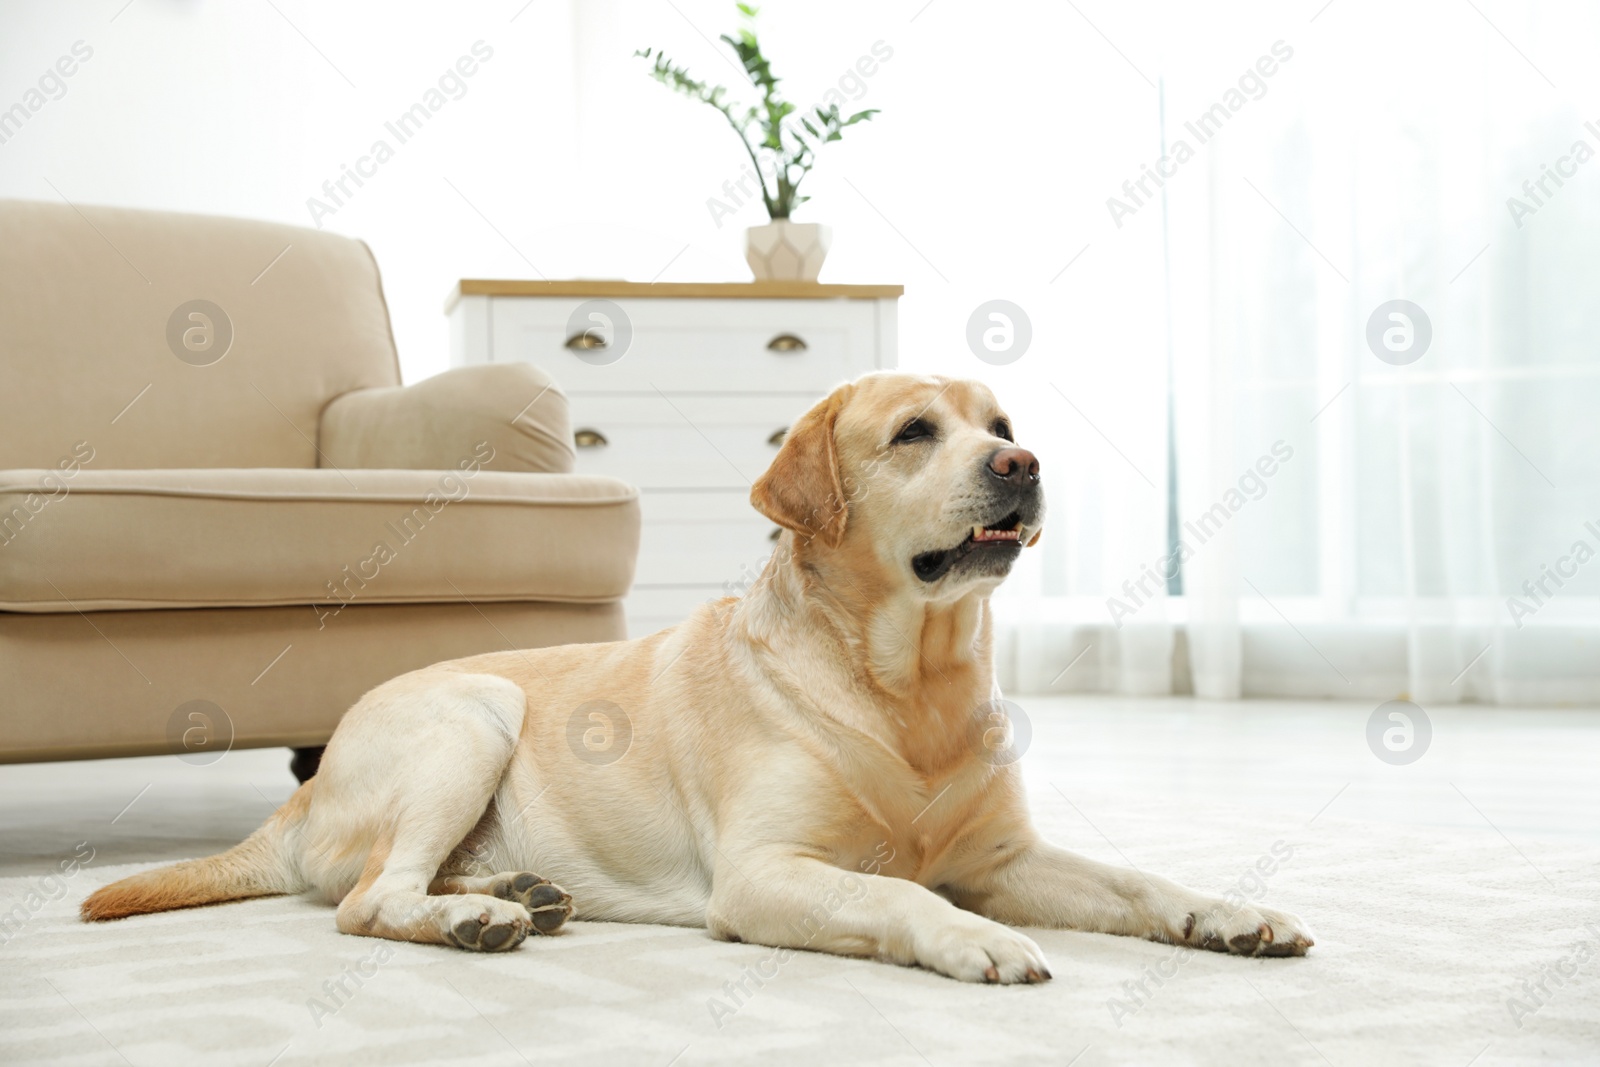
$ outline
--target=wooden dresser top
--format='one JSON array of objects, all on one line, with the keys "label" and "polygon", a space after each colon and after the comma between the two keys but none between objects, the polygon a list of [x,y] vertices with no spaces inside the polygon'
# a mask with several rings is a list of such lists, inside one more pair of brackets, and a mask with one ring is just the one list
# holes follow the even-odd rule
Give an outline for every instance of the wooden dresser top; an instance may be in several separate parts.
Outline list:
[{"label": "wooden dresser top", "polygon": [[905,292],[902,285],[859,285],[777,281],[732,283],[698,282],[645,283],[614,280],[525,280],[461,279],[445,301],[447,313],[463,295],[612,298],[809,299],[867,299],[898,298]]}]

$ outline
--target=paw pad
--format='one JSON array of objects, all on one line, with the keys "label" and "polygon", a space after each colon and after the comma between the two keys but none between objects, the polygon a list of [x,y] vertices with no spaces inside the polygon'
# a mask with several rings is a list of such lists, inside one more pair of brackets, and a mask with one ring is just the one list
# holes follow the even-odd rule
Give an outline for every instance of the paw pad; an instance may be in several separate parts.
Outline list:
[{"label": "paw pad", "polygon": [[487,913],[476,917],[460,921],[451,928],[450,936],[455,946],[471,951],[495,952],[508,950],[515,947],[525,939],[528,933],[528,927],[520,922],[490,922]]},{"label": "paw pad", "polygon": [[1254,955],[1262,939],[1259,933],[1251,932],[1234,936],[1228,940],[1229,950],[1235,954],[1247,956]]}]

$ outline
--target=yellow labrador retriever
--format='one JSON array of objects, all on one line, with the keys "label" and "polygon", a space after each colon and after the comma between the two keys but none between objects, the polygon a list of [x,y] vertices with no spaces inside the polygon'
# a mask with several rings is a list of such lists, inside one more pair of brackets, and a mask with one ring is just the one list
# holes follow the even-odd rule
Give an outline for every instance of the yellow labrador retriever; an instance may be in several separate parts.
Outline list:
[{"label": "yellow labrador retriever", "polygon": [[1038,459],[1015,444],[1011,424],[988,389],[975,382],[883,372],[840,387],[801,418],[750,496],[755,507],[787,531],[749,594],[705,604],[681,624],[639,640],[486,654],[431,666],[375,687],[349,711],[328,746],[319,771],[260,829],[227,853],[132,876],[94,892],[81,908],[88,921],[313,888],[337,905],[337,929],[349,933],[491,951],[514,949],[530,932],[553,933],[568,917],[705,926],[718,938],[915,964],[965,981],[1015,983],[1051,977],[1041,948],[1013,926],[1065,928],[1128,935],[1246,955],[1302,955],[1314,941],[1294,916],[1199,894],[1165,880],[1087,860],[1041,840],[1030,824],[1018,766],[996,756],[990,595],[1042,528]]}]

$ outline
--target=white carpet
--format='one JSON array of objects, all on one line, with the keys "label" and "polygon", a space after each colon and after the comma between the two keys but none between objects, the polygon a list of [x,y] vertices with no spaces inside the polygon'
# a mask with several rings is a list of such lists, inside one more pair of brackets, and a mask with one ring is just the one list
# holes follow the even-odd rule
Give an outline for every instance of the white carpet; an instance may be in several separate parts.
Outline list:
[{"label": "white carpet", "polygon": [[[0,949],[0,1063],[167,1064],[590,1064],[814,1063],[949,1064],[1427,1064],[1600,1063],[1600,848],[1506,840],[1490,828],[1419,833],[1338,820],[1157,807],[1087,792],[1073,799],[1095,824],[1061,804],[1035,804],[1042,828],[1069,847],[1220,892],[1233,885],[1304,916],[1319,942],[1305,960],[1245,960],[1096,935],[1036,931],[1056,975],[1050,985],[1006,988],[965,985],[917,970],[800,952],[739,1005],[723,989],[766,961],[767,948],[714,942],[699,930],[579,923],[508,955],[488,956],[339,935],[330,909],[295,899],[262,900],[86,927],[73,914],[87,891],[139,867],[85,868],[56,900],[44,900]],[[29,891],[51,889],[43,878],[0,879],[0,912],[31,907]],[[1249,873],[1280,838],[1295,846],[1289,861],[1258,885]],[[323,986],[346,971],[368,971],[341,1005]],[[1530,1009],[1517,1021],[1507,1004],[1514,997]],[[1530,999],[1523,979],[1546,986]],[[1146,996],[1124,986],[1144,979]]]}]

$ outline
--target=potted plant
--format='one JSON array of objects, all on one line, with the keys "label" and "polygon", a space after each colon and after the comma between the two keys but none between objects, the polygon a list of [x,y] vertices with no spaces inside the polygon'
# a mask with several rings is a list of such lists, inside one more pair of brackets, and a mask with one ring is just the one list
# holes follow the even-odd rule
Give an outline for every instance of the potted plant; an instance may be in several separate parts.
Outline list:
[{"label": "potted plant", "polygon": [[736,36],[722,35],[761,95],[760,103],[746,106],[731,103],[726,87],[710,85],[691,76],[686,68],[674,65],[660,50],[647,48],[634,53],[652,63],[651,75],[666,86],[717,109],[738,135],[752,163],[770,223],[747,229],[746,258],[757,280],[816,280],[832,240],[832,228],[815,223],[794,223],[791,214],[810,198],[799,194],[800,184],[812,168],[822,144],[842,139],[842,130],[877,114],[876,108],[843,116],[837,103],[802,111],[781,98],[779,83],[762,51],[754,28],[758,9],[743,2],[736,5],[744,21]]}]

